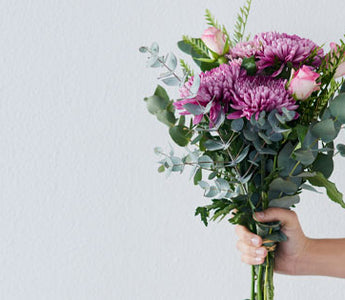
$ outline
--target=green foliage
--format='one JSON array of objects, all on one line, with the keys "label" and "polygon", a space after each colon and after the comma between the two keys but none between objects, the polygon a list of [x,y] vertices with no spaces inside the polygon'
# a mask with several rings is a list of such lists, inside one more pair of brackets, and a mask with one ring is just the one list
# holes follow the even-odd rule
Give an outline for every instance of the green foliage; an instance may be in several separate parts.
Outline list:
[{"label": "green foliage", "polygon": [[285,196],[280,198],[274,199],[269,201],[269,207],[276,207],[288,209],[292,206],[300,202],[300,197],[297,195],[293,195],[291,196]]},{"label": "green foliage", "polygon": [[246,0],[246,4],[241,8],[240,7],[240,11],[237,15],[237,19],[235,25],[235,29],[234,33],[233,42],[235,44],[243,40],[244,34],[245,34],[245,30],[249,14],[252,0]]},{"label": "green foliage", "polygon": [[312,166],[311,170],[315,172],[321,172],[324,176],[325,178],[329,178],[333,172],[334,168],[333,155],[332,151],[327,154],[319,153],[315,161]]},{"label": "green foliage", "polygon": [[244,56],[241,67],[245,69],[247,72],[247,74],[252,76],[256,74],[257,70],[255,59],[255,57],[253,56],[248,58]]},{"label": "green foliage", "polygon": [[178,145],[182,147],[187,146],[190,141],[192,136],[192,132],[190,131],[188,127],[179,125],[175,126],[174,126],[169,129],[169,133],[174,142]]},{"label": "green foliage", "polygon": [[209,55],[209,51],[207,47],[204,43],[200,38],[192,38],[185,35],[183,37],[183,41],[187,44],[191,46],[195,52],[202,56],[204,58],[210,58]]},{"label": "green foliage", "polygon": [[194,72],[186,62],[182,59],[180,59],[180,65],[182,69],[185,72],[186,76],[186,80],[184,81],[187,81],[189,76],[194,76]]},{"label": "green foliage", "polygon": [[167,93],[164,88],[159,85],[158,85],[153,95],[149,97],[143,98],[146,103],[148,111],[152,114],[156,116],[159,121],[165,124],[170,127],[174,126],[177,120],[175,117],[173,104],[172,106],[173,101],[170,101]]},{"label": "green foliage", "polygon": [[340,122],[343,124],[345,124],[345,93],[341,93],[330,102],[329,108],[332,115],[334,117]]},{"label": "green foliage", "polygon": [[324,177],[324,176],[321,172],[317,172],[315,173],[317,174],[312,177],[307,177],[307,180],[313,185],[318,187],[322,187],[326,188],[327,194],[330,199],[335,202],[339,204],[344,208],[345,208],[345,204],[343,200],[343,194],[338,191],[334,183],[333,183]]}]

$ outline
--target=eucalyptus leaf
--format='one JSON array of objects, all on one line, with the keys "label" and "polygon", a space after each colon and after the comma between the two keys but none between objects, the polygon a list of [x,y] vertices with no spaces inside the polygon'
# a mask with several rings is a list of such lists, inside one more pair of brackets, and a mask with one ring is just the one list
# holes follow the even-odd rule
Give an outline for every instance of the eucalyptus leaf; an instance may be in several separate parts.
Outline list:
[{"label": "eucalyptus leaf", "polygon": [[317,157],[313,164],[311,169],[316,172],[318,171],[322,173],[325,177],[325,178],[329,178],[331,175],[334,169],[334,166],[333,157],[332,153],[328,154],[319,153],[317,156]]},{"label": "eucalyptus leaf", "polygon": [[159,52],[159,46],[157,42],[153,42],[150,48],[151,52],[155,54],[158,54]]},{"label": "eucalyptus leaf", "polygon": [[341,156],[345,157],[345,145],[343,144],[338,144],[336,147],[339,152]]},{"label": "eucalyptus leaf", "polygon": [[345,93],[340,93],[339,95],[335,97],[332,101],[330,101],[329,109],[333,117],[337,118],[342,124],[345,124]]},{"label": "eucalyptus leaf", "polygon": [[210,151],[214,151],[221,150],[225,148],[225,146],[222,141],[218,140],[208,140],[206,141],[205,141],[204,145],[206,149]]},{"label": "eucalyptus leaf", "polygon": [[285,193],[290,195],[296,193],[298,189],[298,186],[294,183],[288,180],[284,180],[284,179],[279,177],[275,179],[274,179],[269,186],[269,188],[271,191],[275,191]]},{"label": "eucalyptus leaf", "polygon": [[219,192],[219,190],[215,187],[217,186],[211,186],[209,190],[205,193],[205,197],[212,198],[216,196]]},{"label": "eucalyptus leaf", "polygon": [[244,120],[241,118],[237,119],[234,119],[231,123],[231,130],[235,132],[240,132],[243,128],[244,124]]},{"label": "eucalyptus leaf", "polygon": [[159,121],[170,127],[174,125],[175,124],[177,120],[172,112],[165,110],[164,110],[156,113],[156,116]]},{"label": "eucalyptus leaf", "polygon": [[305,183],[301,185],[301,189],[302,188],[309,191],[315,192],[319,194],[323,194],[322,193],[318,191],[311,185]]},{"label": "eucalyptus leaf", "polygon": [[285,196],[280,198],[274,199],[269,202],[269,207],[276,207],[283,208],[287,209],[296,204],[299,203],[300,199],[301,198],[297,195],[292,195],[294,196]]},{"label": "eucalyptus leaf", "polygon": [[171,71],[174,71],[176,69],[177,63],[177,59],[175,55],[171,52],[166,56],[166,58],[165,63]]},{"label": "eucalyptus leaf", "polygon": [[174,76],[173,76],[166,78],[162,79],[162,80],[166,85],[171,86],[175,86],[179,85],[180,82],[181,81]]},{"label": "eucalyptus leaf", "polygon": [[293,152],[296,160],[301,162],[303,165],[307,166],[313,163],[316,157],[316,154],[312,151],[309,149],[299,149]]},{"label": "eucalyptus leaf", "polygon": [[148,52],[148,48],[145,46],[143,46],[139,48],[139,50],[141,53],[145,53]]},{"label": "eucalyptus leaf", "polygon": [[338,133],[336,129],[335,130],[334,121],[331,119],[327,119],[320,122],[318,122],[312,127],[311,132],[314,136],[321,139],[326,143],[333,141],[336,137]]},{"label": "eucalyptus leaf", "polygon": [[177,125],[179,126],[174,126],[169,129],[169,133],[174,142],[180,146],[184,147],[185,146],[188,144],[192,135],[192,133],[188,128],[188,127]]},{"label": "eucalyptus leaf", "polygon": [[187,103],[182,106],[190,113],[194,115],[199,115],[204,114],[204,109],[201,105],[189,103]]},{"label": "eucalyptus leaf", "polygon": [[210,169],[212,168],[214,164],[212,159],[208,156],[206,155],[204,155],[198,158],[198,165],[202,168],[206,169]]}]

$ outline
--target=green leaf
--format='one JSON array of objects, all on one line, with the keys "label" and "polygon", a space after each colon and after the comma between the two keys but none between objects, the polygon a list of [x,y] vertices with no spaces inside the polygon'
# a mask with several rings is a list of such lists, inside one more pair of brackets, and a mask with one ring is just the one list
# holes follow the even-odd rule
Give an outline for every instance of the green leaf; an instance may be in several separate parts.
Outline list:
[{"label": "green leaf", "polygon": [[156,113],[156,116],[159,121],[165,124],[170,127],[174,126],[175,122],[176,124],[177,119],[176,119],[174,114],[173,113],[166,110],[164,110]]},{"label": "green leaf", "polygon": [[161,98],[169,101],[169,97],[166,91],[162,86],[158,85],[154,93],[154,95],[155,95]]},{"label": "green leaf", "polygon": [[269,187],[270,191],[282,192],[288,194],[294,194],[296,191],[297,193],[298,188],[296,184],[288,180],[284,180],[283,178],[278,177],[272,181]]},{"label": "green leaf", "polygon": [[199,167],[195,174],[193,179],[194,185],[198,185],[198,182],[202,180],[202,169],[200,168]]},{"label": "green leaf", "polygon": [[165,169],[164,165],[162,165],[158,168],[158,172],[161,173],[165,171]]},{"label": "green leaf", "polygon": [[198,54],[202,55],[202,57],[206,58],[210,58],[209,56],[209,52],[207,47],[204,43],[200,38],[191,38],[185,35],[183,37],[183,41],[187,44],[191,46],[193,50],[197,52]]},{"label": "green leaf", "polygon": [[341,93],[330,102],[329,108],[332,115],[333,116],[343,124],[345,124],[345,93]]},{"label": "green leaf", "polygon": [[198,163],[201,168],[207,169],[211,169],[213,166],[213,161],[209,156],[205,155],[202,156],[198,158]]},{"label": "green leaf", "polygon": [[246,57],[244,57],[242,62],[241,67],[245,69],[246,70],[248,75],[252,76],[256,74],[257,69],[255,59],[255,57],[253,56],[248,58]]},{"label": "green leaf", "polygon": [[299,203],[300,199],[301,198],[297,195],[292,195],[294,196],[285,196],[280,198],[274,199],[269,202],[269,207],[276,207],[283,208],[287,209],[296,204]]},{"label": "green leaf", "polygon": [[189,143],[190,139],[191,139],[192,133],[186,126],[182,126],[178,125],[178,126],[171,127],[169,130],[169,133],[174,142],[180,146],[184,147],[185,146]]},{"label": "green leaf", "polygon": [[326,143],[333,141],[336,137],[338,133],[334,125],[334,121],[331,119],[327,119],[317,123],[312,127],[311,132],[314,136],[321,139]]},{"label": "green leaf", "polygon": [[240,119],[236,119],[231,122],[231,130],[237,132],[241,131],[243,129],[244,123],[244,121],[241,117]]},{"label": "green leaf", "polygon": [[311,170],[317,172],[317,171],[321,172],[324,176],[325,178],[329,178],[331,175],[333,171],[334,167],[333,156],[331,152],[330,153],[326,155],[327,154],[320,153],[318,154],[316,159],[313,164]]},{"label": "green leaf", "polygon": [[341,156],[345,157],[345,145],[343,144],[339,144],[335,147],[337,147],[337,149],[339,152]]},{"label": "green leaf", "polygon": [[234,34],[233,43],[235,44],[241,41],[242,41],[244,35],[250,9],[251,5],[251,0],[247,0],[245,5],[241,8],[240,9],[240,13],[237,14],[237,20],[235,24],[235,30]]},{"label": "green leaf", "polygon": [[146,102],[147,107],[148,111],[152,114],[155,114],[160,111],[166,109],[169,103],[169,100],[167,100],[158,96],[154,95],[144,99]]},{"label": "green leaf", "polygon": [[311,164],[312,164],[316,157],[316,154],[312,151],[309,149],[299,149],[294,152],[294,156],[296,160],[301,162],[303,165],[307,166]]},{"label": "green leaf", "polygon": [[306,126],[300,125],[302,124],[297,124],[296,129],[295,129],[297,133],[298,139],[301,142],[299,143],[303,143],[305,137],[308,131],[308,127]]},{"label": "green leaf", "polygon": [[343,194],[337,190],[335,184],[325,178],[323,174],[321,172],[317,172],[315,176],[311,177],[308,177],[307,180],[313,185],[319,187],[325,187],[327,192],[328,197],[333,201],[339,204],[344,208],[345,208],[345,204],[343,200]]},{"label": "green leaf", "polygon": [[208,221],[209,213],[206,207],[197,207],[197,208],[195,212],[195,216],[200,215],[201,219],[201,221],[205,224],[203,225],[208,226]]},{"label": "green leaf", "polygon": [[207,150],[211,151],[215,151],[220,150],[225,148],[225,146],[222,141],[218,140],[208,140],[206,141],[205,141],[204,145]]}]

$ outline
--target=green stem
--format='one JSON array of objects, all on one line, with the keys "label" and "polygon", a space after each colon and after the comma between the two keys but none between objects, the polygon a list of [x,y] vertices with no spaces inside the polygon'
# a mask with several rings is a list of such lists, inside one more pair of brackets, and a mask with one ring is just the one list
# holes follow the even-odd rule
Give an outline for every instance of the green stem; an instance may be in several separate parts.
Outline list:
[{"label": "green stem", "polygon": [[267,255],[266,260],[265,276],[264,289],[264,300],[268,300],[268,293],[269,285],[268,281],[269,265],[269,255]]},{"label": "green stem", "polygon": [[257,300],[263,300],[262,285],[263,268],[263,264],[259,265],[258,279],[257,282]]},{"label": "green stem", "polygon": [[251,272],[252,276],[251,289],[251,300],[255,300],[255,267],[256,266],[252,265],[252,272],[251,270],[252,274]]}]

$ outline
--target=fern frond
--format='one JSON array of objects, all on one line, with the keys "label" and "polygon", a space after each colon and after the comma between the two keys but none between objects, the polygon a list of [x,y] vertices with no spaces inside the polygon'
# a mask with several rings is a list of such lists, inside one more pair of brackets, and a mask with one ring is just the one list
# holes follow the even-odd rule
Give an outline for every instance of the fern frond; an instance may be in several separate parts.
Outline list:
[{"label": "fern frond", "polygon": [[194,72],[186,62],[182,59],[180,59],[180,65],[184,72],[185,72],[186,76],[187,79],[190,76],[194,76]]},{"label": "fern frond", "polygon": [[233,42],[235,44],[243,40],[244,35],[247,22],[250,10],[252,0],[247,0],[245,5],[241,8],[240,7],[240,11],[237,15],[237,20],[235,24],[235,28]]},{"label": "fern frond", "polygon": [[229,34],[224,25],[220,25],[213,15],[211,13],[209,9],[206,9],[205,16],[205,17],[207,24],[218,29],[222,31],[229,40]]},{"label": "fern frond", "polygon": [[207,24],[220,30],[222,30],[222,29],[219,23],[218,22],[211,13],[209,9],[206,9],[205,14],[205,18],[207,22]]},{"label": "fern frond", "polygon": [[191,38],[185,35],[183,37],[183,41],[187,44],[191,46],[196,52],[204,57],[210,58],[209,57],[209,53],[208,49],[201,39],[197,38]]}]

